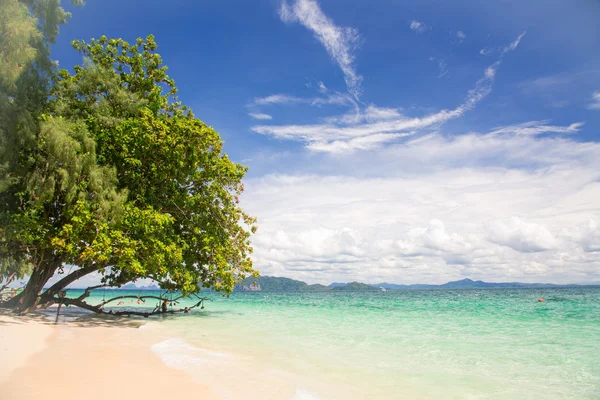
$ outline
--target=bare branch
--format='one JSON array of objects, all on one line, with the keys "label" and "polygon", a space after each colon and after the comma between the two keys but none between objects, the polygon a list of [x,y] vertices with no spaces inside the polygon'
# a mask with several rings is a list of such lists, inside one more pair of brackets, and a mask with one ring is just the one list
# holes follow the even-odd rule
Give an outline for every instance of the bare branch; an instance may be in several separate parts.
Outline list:
[{"label": "bare branch", "polygon": [[[140,296],[128,295],[124,295],[122,296],[118,296],[104,301],[99,304],[99,306],[103,306],[114,301],[124,299],[137,299],[141,300],[150,299],[154,299],[162,301],[165,300],[169,300],[165,297],[153,296]],[[175,302],[185,296],[180,296],[175,299],[169,301]]]},{"label": "bare branch", "polygon": [[80,300],[84,300],[86,298],[90,295],[92,290],[100,288],[110,286],[107,284],[98,284],[100,285],[93,286],[86,288],[83,294],[76,299]]},{"label": "bare branch", "polygon": [[[64,298],[58,298],[56,297],[52,299],[54,303],[59,304],[76,306],[96,313],[108,315],[121,316],[129,316],[133,315],[138,316],[142,316],[146,318],[153,315],[166,314],[173,314],[188,311],[197,307],[202,306],[204,301],[209,301],[212,299],[205,297],[196,297],[200,300],[191,307],[189,307],[169,310],[165,312],[161,311],[156,308],[151,312],[147,312],[131,310],[115,311],[111,310],[107,311],[103,309],[101,305],[91,305],[80,299]],[[158,298],[155,296],[143,296],[147,298]],[[126,296],[129,297],[136,297],[134,296]]]}]

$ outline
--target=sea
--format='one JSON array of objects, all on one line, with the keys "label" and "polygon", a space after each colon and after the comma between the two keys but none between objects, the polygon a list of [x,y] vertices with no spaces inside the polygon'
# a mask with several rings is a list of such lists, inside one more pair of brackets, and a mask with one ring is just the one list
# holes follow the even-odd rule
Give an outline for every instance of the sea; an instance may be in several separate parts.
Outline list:
[{"label": "sea", "polygon": [[[169,367],[184,371],[225,399],[313,400],[318,399],[491,399],[495,400],[526,399],[600,399],[600,287],[570,288],[449,290],[416,290],[360,292],[237,292],[228,297],[210,292],[202,310],[198,308],[187,314],[161,316],[144,319],[140,329],[159,334],[162,339],[152,346],[152,351]],[[91,304],[116,292],[96,290],[89,299]],[[137,302],[127,300],[115,309],[140,308]],[[191,299],[179,302],[176,307],[191,306],[195,301]],[[160,295],[158,291],[143,291],[142,295]],[[157,301],[148,300],[144,306],[151,309]],[[68,296],[76,296],[82,292],[70,291]],[[118,295],[141,293],[119,291]]]}]

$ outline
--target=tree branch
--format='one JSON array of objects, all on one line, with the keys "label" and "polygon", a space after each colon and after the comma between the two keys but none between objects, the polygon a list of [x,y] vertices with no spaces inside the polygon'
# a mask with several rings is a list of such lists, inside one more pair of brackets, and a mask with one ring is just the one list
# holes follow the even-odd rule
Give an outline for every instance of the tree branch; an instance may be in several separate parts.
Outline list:
[{"label": "tree branch", "polygon": [[12,273],[7,279],[7,280],[4,285],[0,288],[0,294],[3,292],[14,279],[16,277],[16,273]]},{"label": "tree branch", "polygon": [[[201,297],[196,296],[199,301],[190,307],[169,310],[165,312],[155,309],[151,312],[147,312],[131,310],[115,311],[111,310],[107,311],[103,310],[101,305],[91,305],[80,299],[64,298],[58,298],[56,297],[52,299],[56,304],[60,304],[68,306],[73,305],[96,313],[108,315],[121,316],[129,316],[133,315],[138,316],[142,316],[146,318],[153,315],[164,314],[173,314],[186,311],[203,305],[203,301],[211,301],[211,299],[206,297],[199,298]],[[155,296],[141,296],[148,298],[158,298]],[[119,298],[128,297],[136,297],[134,296],[119,296]],[[118,298],[110,299],[110,301],[115,300]],[[184,297],[182,295],[178,298]]]},{"label": "tree branch", "polygon": [[103,266],[91,266],[87,267],[81,268],[71,273],[64,277],[49,288],[44,293],[41,297],[52,297],[58,293],[61,290],[78,279],[93,272],[100,270]]},{"label": "tree branch", "polygon": [[81,300],[83,300],[89,296],[91,291],[98,288],[110,286],[107,284],[98,284],[100,285],[93,286],[86,288],[83,294],[76,299]]}]

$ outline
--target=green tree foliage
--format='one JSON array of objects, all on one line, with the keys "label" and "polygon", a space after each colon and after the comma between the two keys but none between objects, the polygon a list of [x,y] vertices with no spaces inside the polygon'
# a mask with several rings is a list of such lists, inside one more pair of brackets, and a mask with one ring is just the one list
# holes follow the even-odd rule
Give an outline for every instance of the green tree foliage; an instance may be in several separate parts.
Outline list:
[{"label": "green tree foliage", "polygon": [[[74,68],[74,72],[60,71],[51,84],[50,99],[42,107],[29,146],[13,145],[20,150],[18,166],[5,169],[0,199],[5,207],[0,220],[1,243],[0,256],[6,260],[10,256],[30,261],[34,270],[23,295],[11,304],[22,310],[50,304],[62,288],[88,273],[99,271],[105,285],[119,286],[140,278],[152,278],[165,289],[196,293],[204,286],[229,293],[241,279],[252,273],[250,234],[255,231],[255,219],[247,215],[238,205],[246,167],[232,162],[222,151],[223,144],[219,134],[195,117],[189,109],[177,101],[175,84],[167,75],[153,37],[139,39],[132,45],[122,40],[102,38],[87,43],[79,41],[72,44],[87,60],[85,64]],[[61,270],[65,262],[80,267],[41,295],[39,291],[54,273]]]},{"label": "green tree foliage", "polygon": [[[232,162],[222,151],[223,144],[219,134],[195,117],[189,109],[176,100],[176,85],[167,75],[153,37],[149,36],[146,40],[138,39],[133,46],[122,40],[110,40],[104,37],[89,43],[75,42],[73,46],[87,58],[87,65],[75,68],[73,75],[64,70],[53,89],[50,113],[84,124],[97,145],[98,164],[115,168],[118,182],[115,189],[128,195],[120,219],[115,220],[107,234],[123,236],[107,240],[119,243],[110,249],[104,248],[100,252],[113,268],[105,276],[107,283],[117,284],[141,277],[149,277],[161,283],[163,288],[197,292],[199,284],[229,293],[239,279],[253,272],[249,255],[251,249],[249,239],[255,221],[238,206],[246,167]],[[90,261],[97,257],[96,252],[90,252]],[[65,243],[75,244],[66,234]],[[84,254],[80,248],[74,255]]]},{"label": "green tree foliage", "polygon": [[[14,248],[15,242],[9,237],[8,232],[14,233],[15,226],[8,215],[16,211],[19,198],[18,192],[24,190],[26,183],[24,175],[31,167],[34,159],[32,151],[40,129],[39,118],[47,101],[48,89],[53,70],[53,64],[49,56],[49,45],[54,42],[60,25],[65,23],[70,15],[62,8],[58,0],[1,0],[0,5],[0,208],[2,212],[0,216],[0,280],[16,276],[20,278],[31,271],[32,263],[31,255],[25,247]],[[73,4],[82,4],[81,0],[73,0]]]}]

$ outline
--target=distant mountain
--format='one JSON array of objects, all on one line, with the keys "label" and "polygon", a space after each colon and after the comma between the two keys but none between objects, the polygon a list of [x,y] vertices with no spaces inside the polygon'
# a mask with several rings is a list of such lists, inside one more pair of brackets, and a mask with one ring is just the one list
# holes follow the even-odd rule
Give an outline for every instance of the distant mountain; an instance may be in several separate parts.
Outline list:
[{"label": "distant mountain", "polygon": [[141,286],[139,287],[132,283],[130,283],[120,287],[121,290],[159,290],[161,289],[157,286],[153,284],[148,286]]},{"label": "distant mountain", "polygon": [[570,284],[562,285],[543,283],[504,282],[498,283],[494,282],[474,281],[468,278],[462,280],[454,281],[439,285],[423,284],[400,285],[385,283],[378,284],[372,286],[379,287],[383,287],[387,289],[398,290],[423,289],[475,289],[479,288],[483,289],[488,288],[529,288],[560,287],[572,287],[583,286]]},{"label": "distant mountain", "polygon": [[435,285],[421,284],[416,284],[408,285],[402,284],[380,283],[381,284],[377,284],[371,285],[378,288],[383,288],[391,290],[397,290],[418,289],[427,289],[431,288],[436,287]]},{"label": "distant mountain", "polygon": [[346,284],[342,286],[336,286],[332,287],[333,292],[334,291],[371,291],[378,290],[376,287],[369,285],[357,282],[352,282]]},{"label": "distant mountain", "polygon": [[286,291],[326,291],[332,289],[326,286],[318,284],[313,285],[309,285],[304,282],[295,280],[288,278],[276,277],[262,276],[257,279],[252,278],[252,277],[244,279],[241,283],[236,286],[235,290],[242,291],[267,291],[271,292]]},{"label": "distant mountain", "polygon": [[495,283],[493,282],[475,281],[468,278],[439,285],[425,284],[412,284],[408,285],[387,283],[373,284],[366,284],[357,282],[345,283],[334,282],[328,286],[318,284],[310,285],[304,282],[288,278],[278,277],[261,276],[257,279],[251,278],[247,278],[237,285],[235,291],[253,291],[276,292],[301,291],[373,291],[383,288],[390,290],[445,289],[470,289],[503,288],[534,288],[557,287],[577,287],[586,285],[561,285],[542,283],[529,283],[511,282]]}]

